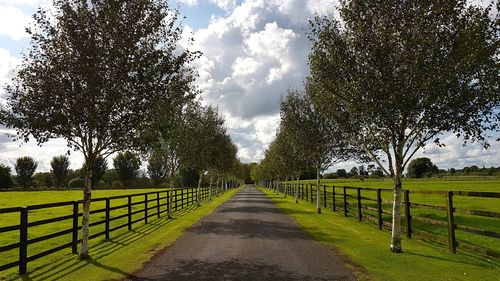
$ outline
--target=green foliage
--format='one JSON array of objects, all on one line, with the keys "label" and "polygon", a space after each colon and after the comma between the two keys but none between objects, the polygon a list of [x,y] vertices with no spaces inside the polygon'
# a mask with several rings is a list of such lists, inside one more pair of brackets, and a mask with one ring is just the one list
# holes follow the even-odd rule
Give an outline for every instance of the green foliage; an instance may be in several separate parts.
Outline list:
[{"label": "green foliage", "polygon": [[411,161],[408,166],[407,173],[408,177],[413,178],[420,178],[424,176],[428,177],[434,173],[438,172],[438,167],[432,163],[432,162],[429,158],[425,157],[420,157],[422,158],[417,158]]},{"label": "green foliage", "polygon": [[113,164],[116,171],[118,175],[120,182],[126,187],[130,186],[132,180],[138,176],[139,169],[141,165],[141,161],[138,155],[129,151],[124,152],[119,152],[113,160]]},{"label": "green foliage", "polygon": [[4,189],[13,187],[13,182],[11,174],[11,168],[3,164],[0,164],[0,189],[4,188]]},{"label": "green foliage", "polygon": [[159,149],[158,149],[154,151],[153,152],[150,157],[148,162],[147,169],[149,176],[153,182],[156,186],[159,186],[167,175],[169,171],[168,170],[167,162],[168,160],[165,156],[165,152]]},{"label": "green foliage", "polygon": [[84,188],[84,181],[80,178],[72,178],[68,183],[68,188],[75,189],[80,189]]},{"label": "green foliage", "polygon": [[62,187],[66,181],[69,171],[69,166],[70,162],[68,157],[64,155],[60,155],[62,156],[54,156],[51,162],[52,173],[54,178],[56,187]]},{"label": "green foliage", "polygon": [[36,161],[31,157],[27,156],[23,157],[21,157],[17,159],[15,165],[15,169],[17,176],[16,181],[17,179],[18,184],[22,186],[24,188],[26,188],[32,185],[33,176],[36,170],[38,165]]},{"label": "green foliage", "polygon": [[33,181],[35,186],[38,187],[43,187],[47,188],[55,186],[54,185],[54,178],[52,173],[48,172],[42,172],[40,173],[35,173],[33,177]]},{"label": "green foliage", "polygon": [[[103,156],[98,156],[95,160],[92,171],[91,184],[92,188],[93,188],[97,187],[100,181],[103,177],[105,174],[108,167],[107,164],[107,160],[102,157]],[[82,171],[84,171],[88,168],[85,162],[82,168]],[[81,175],[84,176],[84,174]]]},{"label": "green foliage", "polygon": [[340,18],[318,17],[311,21],[311,32],[312,50],[309,57],[311,70],[310,85],[313,90],[308,92],[318,109],[337,123],[351,145],[363,149],[380,168],[393,178],[395,188],[392,251],[400,251],[400,214],[402,174],[414,154],[431,140],[440,145],[439,133],[449,132],[464,137],[464,141],[482,141],[484,146],[488,147],[486,135],[490,129],[497,129],[500,101],[498,93],[499,61],[499,51],[498,20],[489,16],[491,6],[485,9],[466,1],[444,0],[437,5],[432,1],[383,1],[375,5],[370,1],[353,0],[341,2],[338,8]]},{"label": "green foliage", "polygon": [[347,173],[345,169],[337,169],[336,173],[338,176],[339,177],[345,177],[343,178],[347,177]]}]

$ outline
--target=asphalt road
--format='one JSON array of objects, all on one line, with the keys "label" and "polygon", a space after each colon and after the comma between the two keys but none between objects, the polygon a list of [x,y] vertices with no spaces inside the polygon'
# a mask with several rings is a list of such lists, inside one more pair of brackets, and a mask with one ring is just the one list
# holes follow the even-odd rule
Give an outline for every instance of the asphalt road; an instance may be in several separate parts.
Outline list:
[{"label": "asphalt road", "polygon": [[209,215],[196,224],[168,248],[158,254],[140,271],[131,276],[129,280],[187,280],[191,281],[222,280],[254,281],[259,280],[281,280],[285,281],[304,280],[318,281],[327,280],[356,280],[352,272],[345,267],[345,261],[328,248],[313,240],[302,230],[297,225],[291,217],[283,213],[276,205],[254,186],[248,186],[239,192]]}]

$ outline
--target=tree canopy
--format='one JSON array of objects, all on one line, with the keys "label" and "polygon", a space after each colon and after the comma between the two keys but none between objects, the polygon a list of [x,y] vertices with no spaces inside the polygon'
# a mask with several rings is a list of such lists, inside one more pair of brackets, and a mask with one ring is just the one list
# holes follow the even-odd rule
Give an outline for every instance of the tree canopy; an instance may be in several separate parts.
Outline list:
[{"label": "tree canopy", "polygon": [[309,59],[311,74],[309,82],[314,90],[308,92],[317,107],[329,118],[337,122],[351,144],[362,149],[394,180],[395,194],[393,210],[393,231],[391,249],[395,252],[401,252],[400,233],[401,176],[404,170],[414,154],[431,140],[440,145],[440,133],[449,132],[463,137],[465,141],[480,141],[488,147],[486,131],[497,128],[498,123],[494,122],[499,104],[498,21],[489,17],[491,7],[485,9],[462,0],[426,1],[382,1],[374,5],[371,1],[352,0],[340,2],[339,10],[340,18],[317,17],[311,21],[310,38],[313,44]]}]

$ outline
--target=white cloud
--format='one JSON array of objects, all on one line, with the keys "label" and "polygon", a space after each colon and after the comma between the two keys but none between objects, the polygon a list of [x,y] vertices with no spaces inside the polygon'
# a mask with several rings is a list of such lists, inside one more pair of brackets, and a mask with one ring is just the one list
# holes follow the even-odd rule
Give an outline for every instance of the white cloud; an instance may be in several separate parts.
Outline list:
[{"label": "white cloud", "polygon": [[[248,161],[254,161],[261,158],[263,147],[267,146],[274,136],[277,123],[280,97],[289,89],[301,88],[304,78],[308,75],[307,58],[309,43],[305,35],[308,25],[307,19],[313,16],[313,11],[308,5],[308,1],[277,1],[247,0],[236,6],[226,17],[214,17],[206,28],[200,29],[194,33],[194,49],[201,51],[203,55],[196,65],[200,73],[199,86],[204,92],[204,98],[207,103],[216,104],[228,117],[228,126],[231,132],[238,131],[238,140],[242,140],[244,144],[239,144],[242,158]],[[243,141],[251,138],[253,142]]]},{"label": "white cloud", "polygon": [[8,5],[0,5],[0,35],[6,36],[16,41],[29,37],[25,30],[25,28],[30,24],[31,18],[28,14],[24,13],[20,8]]}]

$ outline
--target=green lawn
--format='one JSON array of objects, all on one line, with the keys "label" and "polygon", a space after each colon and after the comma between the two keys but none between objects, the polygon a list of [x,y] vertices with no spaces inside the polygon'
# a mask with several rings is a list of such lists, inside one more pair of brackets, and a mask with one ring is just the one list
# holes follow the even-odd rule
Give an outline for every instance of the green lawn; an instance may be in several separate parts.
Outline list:
[{"label": "green lawn", "polygon": [[[412,206],[410,210],[413,218],[411,227],[416,231],[423,231],[439,236],[436,238],[446,241],[447,237],[447,217],[445,209],[446,203],[446,196],[433,194],[419,194],[415,191],[424,190],[451,191],[475,191],[500,192],[500,180],[474,180],[460,181],[438,180],[426,180],[424,181],[405,181],[402,188],[410,190],[410,202],[440,206],[444,210],[438,210],[427,208],[419,208]],[[331,208],[332,197],[331,193],[332,185],[336,185],[336,204],[341,206],[343,202],[343,186],[377,188],[391,188],[392,182],[387,179],[383,181],[365,181],[353,180],[341,183],[335,180],[323,180],[321,184],[327,185],[327,204]],[[476,210],[500,213],[500,198],[485,198],[458,196],[454,196],[454,207],[458,209]],[[455,221],[457,225],[494,232],[500,233],[500,220],[495,218],[455,213]],[[500,253],[500,246],[499,239],[470,233],[460,230],[456,230],[457,242],[461,241]],[[387,201],[382,204],[383,211],[388,212],[383,215],[385,221],[390,223],[393,195],[391,191],[384,191],[381,198]],[[352,207],[349,211],[353,216],[357,216],[357,202],[355,198],[347,198]],[[362,197],[376,199],[376,191],[361,190]],[[418,218],[431,219],[442,222],[442,226],[419,221]],[[377,207],[376,202],[362,199],[362,205],[373,208]],[[376,217],[376,212],[363,209],[363,215],[367,216]],[[357,197],[357,190],[347,189],[347,194]],[[315,182],[311,180],[301,181],[306,184]],[[404,207],[400,210],[404,213]],[[315,188],[313,192],[315,197]]]},{"label": "green lawn", "polygon": [[[197,220],[210,212],[217,206],[232,195],[236,191],[231,191],[209,202],[202,204],[202,208],[195,208],[194,204],[177,212],[174,220],[166,220],[164,213],[160,219],[153,217],[149,219],[150,223],[146,225],[141,221],[135,224],[131,233],[125,227],[111,233],[111,241],[105,241],[103,236],[90,241],[93,248],[92,259],[87,262],[78,261],[75,255],[69,254],[71,248],[28,263],[28,271],[33,272],[30,276],[33,280],[65,279],[66,275],[72,276],[71,271],[76,268],[83,268],[80,270],[89,270],[98,279],[108,279],[108,275],[118,279],[122,273],[112,271],[106,273],[105,268],[97,269],[105,262],[114,267],[130,270],[135,269],[152,255],[151,251],[159,247],[164,247],[181,235],[182,231],[191,225]],[[0,193],[2,197],[2,207],[19,206],[21,201],[25,205],[81,199],[81,191],[41,191],[39,192],[4,192]],[[59,222],[29,228],[28,235],[29,239],[71,228],[71,219]],[[29,216],[29,222],[71,214],[71,206],[60,207],[30,211]],[[28,246],[28,252],[29,256],[71,241],[71,233]],[[93,191],[93,198],[159,191],[158,189],[144,189],[140,190],[99,190]],[[19,213],[0,214],[0,226],[14,225],[19,223]],[[18,230],[1,234],[0,246],[18,242],[19,236]],[[6,252],[0,253],[0,265],[17,260],[18,250],[16,249]],[[0,273],[0,280],[7,276],[12,277],[17,275],[17,268],[13,268]],[[91,214],[91,223],[105,219],[105,213]],[[125,208],[111,211],[111,218],[126,213],[128,209]],[[91,206],[92,210],[100,209],[105,207],[105,201],[100,202],[93,202]],[[128,199],[111,200],[111,207],[126,204]],[[100,232],[104,230],[104,224],[97,226],[91,227],[91,234]],[[110,228],[127,222],[127,217],[110,223]],[[166,210],[166,200],[162,199],[159,204],[162,211]],[[132,203],[144,200],[144,196],[138,196],[133,199]],[[144,208],[143,204],[133,206],[132,211]],[[144,216],[142,212],[133,216],[133,220]],[[148,207],[156,206],[156,200],[149,202]],[[76,280],[71,276],[65,280]],[[50,263],[51,270],[45,270]],[[150,213],[156,212],[156,208],[152,209]],[[134,258],[124,259],[127,255]],[[155,194],[150,197],[151,199],[156,198]],[[51,279],[53,275],[58,278]]]},{"label": "green lawn", "polygon": [[450,254],[446,246],[428,243],[417,239],[403,239],[404,254],[394,254],[389,251],[390,237],[390,231],[379,231],[374,225],[363,222],[357,222],[356,218],[350,217],[346,218],[339,212],[334,213],[327,209],[320,215],[315,214],[315,205],[301,201],[297,205],[292,197],[284,198],[283,194],[275,194],[267,189],[261,188],[281,209],[292,216],[302,228],[315,239],[341,252],[363,269],[354,270],[362,280],[420,280],[424,281],[463,280],[499,280],[500,264],[499,260],[492,260],[464,253]]}]

